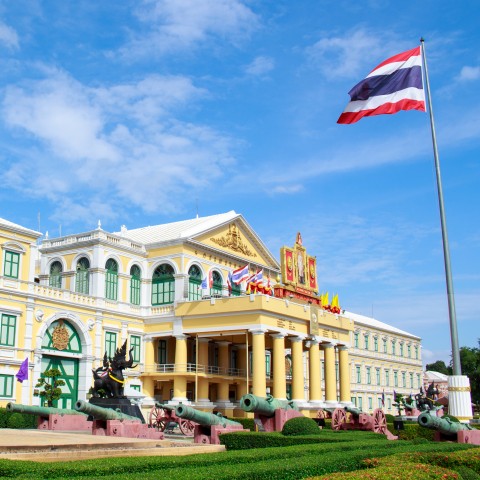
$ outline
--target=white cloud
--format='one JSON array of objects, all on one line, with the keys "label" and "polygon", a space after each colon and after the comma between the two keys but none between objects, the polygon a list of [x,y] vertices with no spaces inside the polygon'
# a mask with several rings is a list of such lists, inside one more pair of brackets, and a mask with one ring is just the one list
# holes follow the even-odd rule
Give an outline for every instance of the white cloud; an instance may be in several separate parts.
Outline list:
[{"label": "white cloud", "polygon": [[0,44],[3,44],[10,48],[18,48],[18,36],[15,30],[4,23],[0,23]]},{"label": "white cloud", "polygon": [[461,70],[459,75],[456,78],[457,81],[471,81],[480,79],[480,67],[463,66]]},{"label": "white cloud", "polygon": [[294,194],[303,191],[304,187],[300,184],[290,184],[288,185],[278,185],[273,188],[270,192],[272,194]]},{"label": "white cloud", "polygon": [[375,59],[382,61],[390,56],[400,52],[402,48],[398,41],[384,40],[380,42],[378,38],[385,38],[385,33],[379,34],[362,27],[356,27],[342,36],[326,35],[311,46],[306,49],[306,53],[311,63],[317,67],[328,79],[358,77],[358,81],[371,70],[375,67]]},{"label": "white cloud", "polygon": [[233,161],[231,140],[208,126],[181,121],[181,110],[206,95],[205,91],[195,87],[187,77],[150,76],[135,83],[93,88],[85,86],[62,71],[48,71],[44,79],[7,87],[3,103],[3,114],[6,124],[25,140],[27,134],[28,146],[12,155],[12,164],[3,168],[2,180],[27,195],[46,197],[57,204],[56,218],[68,217],[68,221],[91,220],[102,212],[105,217],[114,217],[117,205],[132,205],[147,212],[161,211],[167,213],[183,208],[182,202],[177,200],[193,190],[201,192],[222,175]]},{"label": "white cloud", "polygon": [[234,44],[250,34],[259,25],[259,20],[256,14],[241,0],[144,0],[136,11],[138,18],[147,25],[147,31],[141,35],[133,35],[131,41],[122,50],[123,56],[132,57],[162,54],[188,50],[218,38]]},{"label": "white cloud", "polygon": [[253,76],[262,76],[268,73],[274,69],[275,63],[273,59],[269,57],[263,56],[257,56],[246,68],[246,73]]}]

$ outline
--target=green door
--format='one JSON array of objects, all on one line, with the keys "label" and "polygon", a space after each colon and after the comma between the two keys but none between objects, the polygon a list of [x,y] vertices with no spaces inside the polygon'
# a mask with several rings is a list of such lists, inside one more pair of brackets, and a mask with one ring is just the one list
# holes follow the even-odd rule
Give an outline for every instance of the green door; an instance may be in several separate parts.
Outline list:
[{"label": "green door", "polygon": [[74,405],[78,398],[78,374],[79,360],[77,359],[64,358],[44,355],[42,359],[42,367],[41,371],[44,372],[47,370],[55,368],[61,371],[61,378],[65,383],[65,385],[61,387],[62,391],[62,394],[55,407],[59,408],[74,409]]}]

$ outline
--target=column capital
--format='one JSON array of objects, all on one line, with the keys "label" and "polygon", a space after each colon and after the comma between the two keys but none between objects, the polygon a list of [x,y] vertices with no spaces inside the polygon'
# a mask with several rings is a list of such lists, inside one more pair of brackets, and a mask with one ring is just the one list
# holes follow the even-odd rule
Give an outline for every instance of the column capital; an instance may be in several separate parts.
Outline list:
[{"label": "column capital", "polygon": [[220,346],[228,346],[232,344],[232,342],[226,341],[217,341],[214,343]]},{"label": "column capital", "polygon": [[306,340],[306,336],[304,335],[300,335],[293,337],[289,337],[289,338],[292,343],[298,342],[302,342]]},{"label": "column capital", "polygon": [[173,337],[174,337],[178,340],[186,340],[190,337],[188,335],[182,334],[174,334]]},{"label": "column capital", "polygon": [[256,329],[252,329],[248,331],[253,335],[263,335],[268,332],[268,329],[264,328],[260,328]]},{"label": "column capital", "polygon": [[350,348],[350,346],[348,345],[337,345],[336,347],[338,351],[348,351]]},{"label": "column capital", "polygon": [[270,336],[275,339],[282,339],[286,337],[287,335],[286,333],[277,332],[270,334]]},{"label": "column capital", "polygon": [[325,342],[320,344],[321,348],[325,349],[329,349],[334,347],[336,345],[334,344],[329,342]]},{"label": "column capital", "polygon": [[199,344],[200,343],[208,343],[212,340],[210,338],[204,337],[199,337],[197,339]]}]

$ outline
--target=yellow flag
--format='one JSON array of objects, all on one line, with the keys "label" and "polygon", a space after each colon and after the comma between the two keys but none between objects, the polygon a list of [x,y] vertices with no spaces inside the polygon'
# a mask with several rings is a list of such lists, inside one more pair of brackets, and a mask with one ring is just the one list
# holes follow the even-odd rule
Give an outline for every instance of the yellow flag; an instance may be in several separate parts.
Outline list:
[{"label": "yellow flag", "polygon": [[331,306],[334,307],[339,307],[339,305],[338,294],[335,294],[332,300]]}]

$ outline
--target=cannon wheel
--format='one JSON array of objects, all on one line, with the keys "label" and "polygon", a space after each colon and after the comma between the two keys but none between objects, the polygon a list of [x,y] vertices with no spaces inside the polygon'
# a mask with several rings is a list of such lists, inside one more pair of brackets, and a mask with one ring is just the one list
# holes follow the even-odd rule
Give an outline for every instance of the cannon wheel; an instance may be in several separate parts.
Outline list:
[{"label": "cannon wheel", "polygon": [[164,432],[167,423],[166,418],[169,414],[163,408],[159,408],[154,406],[150,412],[149,417],[149,425],[151,428],[155,428],[159,431]]},{"label": "cannon wheel", "polygon": [[182,433],[187,436],[193,436],[194,434],[194,430],[195,424],[193,423],[189,420],[183,419],[179,419],[179,427]]},{"label": "cannon wheel", "polygon": [[375,409],[373,413],[374,424],[373,429],[374,433],[386,434],[387,428],[387,422],[386,417],[382,409]]},{"label": "cannon wheel", "polygon": [[331,428],[336,431],[340,430],[341,426],[346,423],[346,413],[344,409],[342,408],[336,408],[333,413],[332,417]]}]

